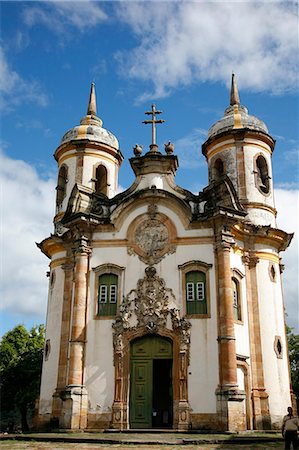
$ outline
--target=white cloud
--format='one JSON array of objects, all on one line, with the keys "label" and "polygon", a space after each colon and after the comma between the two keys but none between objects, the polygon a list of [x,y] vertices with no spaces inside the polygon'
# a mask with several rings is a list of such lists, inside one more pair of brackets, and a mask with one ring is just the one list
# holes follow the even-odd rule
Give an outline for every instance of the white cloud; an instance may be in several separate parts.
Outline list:
[{"label": "white cloud", "polygon": [[285,304],[287,315],[286,321],[289,326],[295,327],[297,333],[299,333],[299,280],[298,276],[299,270],[299,242],[298,238],[299,222],[299,191],[297,190],[276,189],[275,191],[276,207],[278,211],[277,221],[278,227],[290,233],[295,232],[293,239],[290,246],[286,251],[281,253],[282,261],[285,265],[285,269],[282,276],[284,297]]},{"label": "white cloud", "polygon": [[175,147],[175,151],[179,159],[180,167],[187,169],[198,169],[198,167],[205,165],[205,158],[201,154],[201,146],[206,139],[207,131],[199,128],[197,128],[192,130],[189,134],[181,138],[177,139],[174,143]]},{"label": "white cloud", "polygon": [[10,66],[3,49],[0,46],[0,91],[1,95],[0,104],[1,109],[6,113],[12,110],[18,105],[23,102],[27,103],[28,102],[36,104],[43,107],[47,105],[48,101],[48,97],[42,90],[39,84],[36,80],[25,80],[16,72]]},{"label": "white cloud", "polygon": [[[106,14],[97,2],[87,1],[55,1],[40,3],[34,3],[34,6],[29,6],[25,8],[23,14],[24,21],[29,27],[42,24],[48,27],[51,31],[71,37],[75,36],[72,32],[77,31],[82,33],[87,31],[91,28],[106,20],[107,16]],[[74,30],[70,33],[70,25]]]},{"label": "white cloud", "polygon": [[[121,2],[117,7],[118,18],[132,28],[140,43],[132,51],[118,52],[115,56],[121,64],[125,76],[152,82],[155,92],[154,97],[167,96],[172,89],[201,81],[221,81],[228,85],[231,72],[235,71],[238,77],[238,83],[243,89],[247,88],[252,90],[279,93],[296,89],[298,81],[298,21],[296,5],[288,2],[267,3],[256,2]],[[142,98],[147,100],[148,94],[143,93]]]},{"label": "white cloud", "polygon": [[1,310],[14,315],[22,314],[24,318],[35,317],[42,322],[45,318],[48,281],[46,277],[49,262],[36,246],[35,242],[39,242],[50,234],[52,219],[54,215],[54,203],[53,194],[55,190],[55,183],[54,179],[42,180],[36,170],[24,161],[12,159],[0,152],[0,178],[2,211],[1,224],[1,252],[2,256],[1,291]]}]

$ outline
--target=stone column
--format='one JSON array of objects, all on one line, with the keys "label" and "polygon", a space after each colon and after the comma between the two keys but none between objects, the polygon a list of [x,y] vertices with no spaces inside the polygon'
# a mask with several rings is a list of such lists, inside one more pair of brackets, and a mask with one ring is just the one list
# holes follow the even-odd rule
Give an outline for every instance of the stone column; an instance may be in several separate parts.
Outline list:
[{"label": "stone column", "polygon": [[85,236],[81,235],[76,241],[75,256],[75,273],[74,294],[71,321],[71,333],[69,345],[69,354],[67,378],[67,385],[65,390],[62,394],[63,404],[62,414],[60,424],[61,428],[74,429],[85,429],[87,425],[87,392],[84,383],[84,376],[85,354],[86,330],[87,300],[87,279],[89,267],[89,256],[91,251],[87,244],[88,240]]},{"label": "stone column", "polygon": [[259,307],[258,292],[257,285],[256,266],[258,262],[258,258],[252,252],[248,252],[243,256],[242,260],[245,266],[246,276],[247,306],[248,304],[248,317],[250,344],[250,356],[252,387],[252,397],[253,423],[254,429],[270,429],[271,425],[269,412],[268,395],[264,386],[263,362],[261,342]]},{"label": "stone column", "polygon": [[60,347],[58,371],[57,384],[56,391],[53,396],[52,413],[52,420],[54,427],[56,422],[58,422],[61,414],[62,402],[60,395],[60,393],[64,390],[67,383],[67,374],[68,352],[70,325],[73,281],[73,275],[74,265],[71,260],[62,266],[65,273],[62,312],[61,332],[60,339]]},{"label": "stone column", "polygon": [[246,428],[246,421],[244,405],[245,393],[238,390],[237,375],[237,364],[235,340],[234,326],[233,307],[230,255],[231,248],[234,243],[232,236],[228,231],[223,231],[217,236],[216,251],[218,275],[218,332],[219,354],[219,386],[216,392],[217,398],[217,409],[219,420],[219,426],[220,430],[238,431]]}]

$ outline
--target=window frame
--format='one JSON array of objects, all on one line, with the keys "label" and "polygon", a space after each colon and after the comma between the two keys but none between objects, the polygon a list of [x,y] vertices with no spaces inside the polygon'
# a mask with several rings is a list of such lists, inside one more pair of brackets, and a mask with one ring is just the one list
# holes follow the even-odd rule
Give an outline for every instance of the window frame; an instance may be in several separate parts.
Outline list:
[{"label": "window frame", "polygon": [[[123,292],[124,276],[124,272],[125,268],[112,263],[107,263],[98,266],[92,269],[94,276],[94,319],[98,320],[107,319],[114,319],[119,312],[119,308],[121,300],[121,293]],[[104,275],[109,275],[109,274],[117,276],[117,285],[114,283],[109,285],[109,290],[110,291],[106,290],[106,305],[116,305],[115,314],[111,315],[106,315],[100,314],[99,307],[100,304],[105,305],[105,302],[100,302],[99,296],[100,282],[100,277]],[[116,301],[112,302],[108,301],[110,297],[111,293],[111,287],[116,285]],[[102,286],[105,287],[104,283]]]},{"label": "window frame", "polygon": [[[242,324],[244,323],[243,316],[244,306],[243,300],[243,296],[242,281],[245,276],[239,269],[233,268],[235,269],[231,269],[231,274],[232,296],[233,318],[235,323]],[[234,282],[236,286],[237,296],[237,308],[234,305],[234,295],[233,282]],[[235,315],[235,310],[237,309],[237,318]]]},{"label": "window frame", "polygon": [[[66,164],[62,164],[59,168],[58,173],[57,183],[56,190],[56,207],[60,209],[66,196],[68,179],[68,167]],[[65,173],[61,174],[62,170]]]},{"label": "window frame", "polygon": [[[255,185],[258,190],[262,195],[266,197],[271,195],[272,186],[271,185],[270,167],[271,167],[267,159],[264,154],[260,153],[259,153],[255,155],[254,160],[254,171],[253,169],[254,175]],[[262,173],[262,169],[258,161],[262,161],[262,159],[265,168],[267,173],[265,174]],[[259,179],[261,179],[265,186],[267,190],[263,190],[260,183]]]},{"label": "window frame", "polygon": [[[197,260],[192,260],[178,266],[179,271],[181,280],[182,304],[182,309],[183,315],[189,318],[211,318],[210,307],[210,270],[214,265],[201,261]],[[186,279],[187,273],[191,272],[202,272],[205,276],[205,289],[206,309],[206,313],[187,313],[187,302],[193,302],[197,301],[200,305],[203,300],[195,300],[195,293],[197,297],[197,283],[204,283],[201,281],[192,284],[196,286],[194,286],[194,291],[193,296],[194,300],[187,300],[187,283]]]}]

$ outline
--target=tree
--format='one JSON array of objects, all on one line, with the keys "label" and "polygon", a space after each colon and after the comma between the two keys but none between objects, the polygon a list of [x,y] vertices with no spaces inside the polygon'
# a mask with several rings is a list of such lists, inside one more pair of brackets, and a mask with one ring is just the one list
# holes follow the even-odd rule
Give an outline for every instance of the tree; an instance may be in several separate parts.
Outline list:
[{"label": "tree", "polygon": [[18,325],[4,335],[0,344],[0,361],[1,391],[1,402],[2,410],[9,412],[17,408],[21,414],[22,430],[27,432],[29,428],[27,418],[28,411],[34,408],[35,401],[38,395],[40,383],[43,351],[45,336],[45,330],[43,325],[34,327],[28,332],[23,325]]},{"label": "tree", "polygon": [[287,326],[286,328],[288,343],[288,347],[290,364],[292,384],[293,391],[297,398],[297,404],[299,400],[299,335],[293,334],[293,329]]}]

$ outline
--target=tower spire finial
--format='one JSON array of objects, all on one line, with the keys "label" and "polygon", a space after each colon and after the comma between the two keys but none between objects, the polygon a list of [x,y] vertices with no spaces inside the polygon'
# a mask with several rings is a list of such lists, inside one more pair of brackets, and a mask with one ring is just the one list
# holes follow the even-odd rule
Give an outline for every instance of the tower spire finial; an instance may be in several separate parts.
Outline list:
[{"label": "tower spire finial", "polygon": [[97,115],[96,104],[95,84],[96,83],[92,82],[91,87],[89,102],[87,111],[87,115],[92,115],[96,116]]},{"label": "tower spire finial", "polygon": [[234,73],[232,73],[231,94],[230,92],[230,104],[231,106],[236,105],[240,105],[240,100],[237,86]]}]

